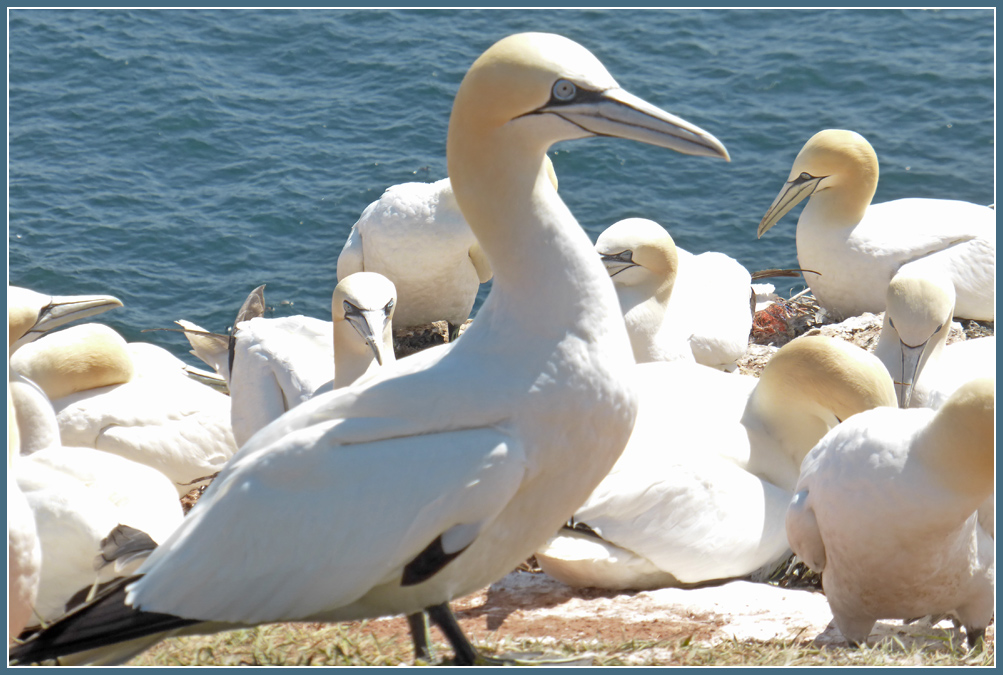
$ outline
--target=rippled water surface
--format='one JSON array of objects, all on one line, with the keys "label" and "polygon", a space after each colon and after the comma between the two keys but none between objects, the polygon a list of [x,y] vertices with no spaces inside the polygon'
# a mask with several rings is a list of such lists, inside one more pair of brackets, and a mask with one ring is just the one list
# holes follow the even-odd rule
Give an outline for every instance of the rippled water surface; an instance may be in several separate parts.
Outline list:
[{"label": "rippled water surface", "polygon": [[[138,332],[186,317],[213,330],[225,330],[247,292],[263,282],[276,315],[300,313],[329,319],[337,256],[358,214],[390,184],[445,177],[445,138],[452,98],[468,65],[497,38],[532,29],[564,34],[591,49],[626,89],[709,130],[729,147],[732,163],[690,157],[614,138],[557,145],[552,151],[563,197],[593,240],[611,223],[629,216],[649,217],[667,226],[679,245],[692,251],[722,250],[752,269],[796,265],[794,233],[798,209],[757,242],[756,226],[782,184],[798,149],[817,130],[833,127],[856,129],[872,142],[882,163],[876,202],[914,195],[988,203],[994,201],[994,13],[990,10],[684,10],[576,11],[456,10],[443,11],[313,10],[14,10],[9,13],[9,281],[49,293],[113,293],[127,305],[101,317],[133,340],[146,338],[183,355],[187,345],[179,334]],[[779,290],[799,290],[801,282],[779,282]]]}]

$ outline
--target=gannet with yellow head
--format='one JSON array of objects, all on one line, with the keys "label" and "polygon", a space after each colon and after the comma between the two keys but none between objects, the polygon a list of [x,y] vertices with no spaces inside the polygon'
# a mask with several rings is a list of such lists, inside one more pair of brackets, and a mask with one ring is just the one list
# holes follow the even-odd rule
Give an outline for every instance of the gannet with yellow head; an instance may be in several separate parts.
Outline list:
[{"label": "gannet with yellow head", "polygon": [[975,644],[993,617],[995,590],[995,542],[979,524],[977,510],[994,491],[994,380],[978,378],[959,388],[939,410],[880,408],[857,415],[829,433],[807,456],[785,521],[792,550],[815,571],[821,573],[827,599],[840,632],[853,645],[865,643],[877,619],[904,619],[954,612],[966,630],[969,644]]},{"label": "gannet with yellow head", "polygon": [[804,457],[826,432],[851,416],[874,407],[896,405],[891,381],[877,357],[835,337],[809,336],[792,341],[779,350],[758,378],[720,373],[700,365],[683,363],[646,363],[637,365],[634,373],[642,401],[629,443],[612,470],[573,516],[574,528],[564,527],[535,555],[543,570],[560,581],[576,586],[638,590],[692,585],[755,574],[768,574],[790,554],[783,521]]},{"label": "gannet with yellow head", "polygon": [[9,355],[22,345],[34,340],[47,332],[73,321],[90,317],[116,307],[122,306],[121,301],[112,296],[104,295],[50,296],[22,287],[8,286],[8,301]]},{"label": "gannet with yellow head", "polygon": [[757,235],[761,236],[792,208],[806,197],[810,199],[799,217],[796,236],[799,266],[818,273],[806,273],[805,278],[820,304],[841,318],[885,310],[885,292],[893,275],[902,266],[922,259],[929,265],[939,268],[954,284],[957,297],[955,315],[967,319],[994,320],[995,285],[995,211],[990,207],[954,200],[908,198],[871,205],[878,181],[878,161],[875,151],[865,138],[853,131],[829,129],[816,133],[796,156],[787,181],[760,222]]},{"label": "gannet with yellow head", "polygon": [[597,239],[596,246],[616,288],[636,359],[639,363],[653,361],[692,360],[714,368],[730,370],[747,350],[753,315],[751,305],[752,296],[751,275],[740,263],[722,253],[708,252],[696,255],[677,247],[670,235],[661,225],[648,219],[630,218],[618,222],[606,229]]},{"label": "gannet with yellow head", "polygon": [[[602,135],[629,138],[697,155],[728,158],[723,145],[706,132],[625,92],[592,54],[570,39],[532,32],[500,40],[475,61],[458,88],[449,127],[446,159],[456,200],[494,270],[493,290],[463,339],[396,361],[358,384],[307,400],[256,434],[219,475],[172,537],[149,557],[137,577],[97,598],[89,607],[10,653],[18,663],[98,647],[83,659],[117,661],[175,631],[207,632],[275,621],[338,621],[427,610],[457,650],[457,663],[481,658],[460,631],[446,603],[501,578],[542,544],[602,480],[626,445],[637,409],[637,395],[622,375],[635,365],[613,287],[589,239],[559,197],[546,172],[545,153],[554,142]],[[120,640],[133,640],[128,646],[100,648]]]}]

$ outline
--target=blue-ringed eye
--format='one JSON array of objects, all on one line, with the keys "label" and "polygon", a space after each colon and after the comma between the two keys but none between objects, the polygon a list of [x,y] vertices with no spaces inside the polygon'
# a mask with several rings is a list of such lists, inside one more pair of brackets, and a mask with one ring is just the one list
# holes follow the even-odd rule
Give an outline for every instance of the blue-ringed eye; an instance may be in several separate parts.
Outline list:
[{"label": "blue-ringed eye", "polygon": [[575,84],[565,79],[558,80],[553,86],[552,93],[554,98],[560,101],[569,101],[576,95],[577,91]]}]

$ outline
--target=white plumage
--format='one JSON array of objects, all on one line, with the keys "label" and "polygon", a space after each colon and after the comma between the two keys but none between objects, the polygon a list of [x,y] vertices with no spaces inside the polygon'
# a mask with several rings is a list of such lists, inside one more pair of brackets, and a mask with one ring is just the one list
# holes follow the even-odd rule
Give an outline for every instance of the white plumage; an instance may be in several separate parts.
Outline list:
[{"label": "white plumage", "polygon": [[759,224],[759,237],[804,197],[811,197],[800,216],[796,232],[799,266],[819,274],[805,273],[805,278],[818,302],[840,318],[884,311],[887,285],[900,267],[919,260],[940,269],[954,284],[957,296],[956,317],[993,321],[995,290],[995,211],[990,207],[954,200],[907,198],[871,205],[878,181],[878,159],[871,145],[858,133],[842,130],[824,130],[814,135],[796,157],[787,182]]}]

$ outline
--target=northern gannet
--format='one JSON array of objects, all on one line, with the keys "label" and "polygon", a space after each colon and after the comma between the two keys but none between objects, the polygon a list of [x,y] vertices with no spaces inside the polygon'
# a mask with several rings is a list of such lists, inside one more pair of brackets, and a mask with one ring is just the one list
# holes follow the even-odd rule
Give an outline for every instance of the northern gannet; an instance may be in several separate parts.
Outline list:
[{"label": "northern gannet", "polygon": [[894,392],[890,378],[876,357],[840,339],[817,336],[796,339],[779,350],[758,378],[726,374],[693,363],[638,363],[633,374],[642,401],[629,443],[610,473],[572,517],[578,529],[562,528],[535,556],[544,571],[568,585],[620,589],[642,589],[685,586],[770,571],[789,554],[784,519],[803,457],[839,421],[876,406],[895,406]]},{"label": "northern gannet", "polygon": [[995,268],[995,211],[990,207],[954,200],[909,198],[871,205],[878,181],[878,159],[871,145],[859,133],[843,130],[824,130],[812,136],[795,159],[788,180],[758,225],[760,237],[805,196],[810,198],[799,218],[796,235],[799,265],[814,272],[804,276],[819,304],[842,318],[884,311],[887,285],[899,267],[922,259],[943,271],[955,286],[957,297],[955,315],[965,319],[994,320]]},{"label": "northern gannet", "polygon": [[214,340],[195,324],[180,321],[193,348],[192,353],[217,370],[228,382],[231,400],[231,420],[235,442],[241,447],[256,432],[284,413],[319,393],[350,384],[384,364],[394,362],[392,322],[397,301],[394,285],[382,275],[370,271],[347,276],[335,288],[331,301],[332,322],[299,315],[274,319],[258,316],[235,323],[231,341],[232,363],[225,358],[226,338]]},{"label": "northern gannet", "polygon": [[598,236],[596,247],[613,280],[624,314],[635,357],[638,362],[684,360],[692,361],[720,369],[730,369],[747,350],[753,317],[751,275],[741,264],[724,254],[713,252],[694,255],[676,246],[668,232],[656,222],[640,218],[631,218],[617,222]]},{"label": "northern gannet", "polygon": [[481,659],[463,635],[446,603],[501,578],[538,548],[603,479],[626,444],[636,414],[636,395],[622,376],[634,363],[613,287],[588,238],[560,198],[547,175],[544,158],[551,143],[600,135],[625,137],[695,155],[728,158],[721,143],[702,130],[622,90],[592,53],[571,40],[551,34],[528,33],[503,38],[476,60],[459,87],[449,125],[447,160],[456,200],[494,270],[494,287],[476,320],[460,340],[401,359],[360,383],[307,400],[256,434],[220,473],[172,537],[149,556],[134,579],[106,592],[86,609],[10,653],[20,663],[132,639],[130,644],[80,655],[89,660],[117,661],[175,631],[207,632],[278,620],[337,621],[427,610],[455,647],[457,663]]},{"label": "northern gannet", "polygon": [[982,378],[965,384],[937,411],[926,409],[878,409],[858,415],[830,432],[807,456],[785,522],[793,551],[821,576],[837,628],[852,645],[864,643],[877,619],[907,619],[934,614],[954,613],[966,629],[969,645],[974,645],[992,619],[995,593],[995,542],[977,523],[977,508],[994,490],[994,381]]},{"label": "northern gannet", "polygon": [[7,300],[8,304],[9,356],[19,347],[36,339],[45,333],[73,321],[93,316],[112,308],[122,306],[121,301],[110,295],[49,296],[22,287],[8,286]]},{"label": "northern gannet", "polygon": [[163,356],[151,360],[146,349],[138,367],[133,359],[133,352],[121,336],[109,327],[99,324],[83,324],[47,335],[18,349],[11,358],[11,367],[40,386],[55,407],[62,444],[103,450],[154,467],[174,482],[179,496],[191,490],[191,483],[215,474],[237,449],[230,427],[230,401],[228,397],[188,378],[180,367],[173,372],[162,367]]},{"label": "northern gannet", "polygon": [[106,565],[98,569],[94,561],[102,551],[102,542],[118,525],[127,525],[143,531],[155,541],[164,541],[182,521],[183,513],[176,490],[168,478],[151,467],[94,448],[62,446],[55,414],[41,389],[16,373],[8,383],[19,428],[24,430],[13,474],[20,492],[24,494],[36,524],[41,551],[40,579],[36,599],[28,626],[60,617],[75,594],[95,583],[102,583],[131,572],[138,566]]},{"label": "northern gannet", "polygon": [[32,619],[41,575],[41,548],[33,513],[15,478],[15,462],[19,461],[20,437],[9,380],[7,394],[8,443],[7,472],[8,601],[8,635],[9,641],[19,635]]},{"label": "northern gannet", "polygon": [[884,321],[875,354],[884,363],[895,383],[900,407],[939,407],[953,391],[969,380],[995,375],[995,336],[963,341],[947,346],[946,342],[954,314],[955,292],[952,282],[937,269],[930,270],[914,264],[903,267],[893,278],[888,288]]}]

